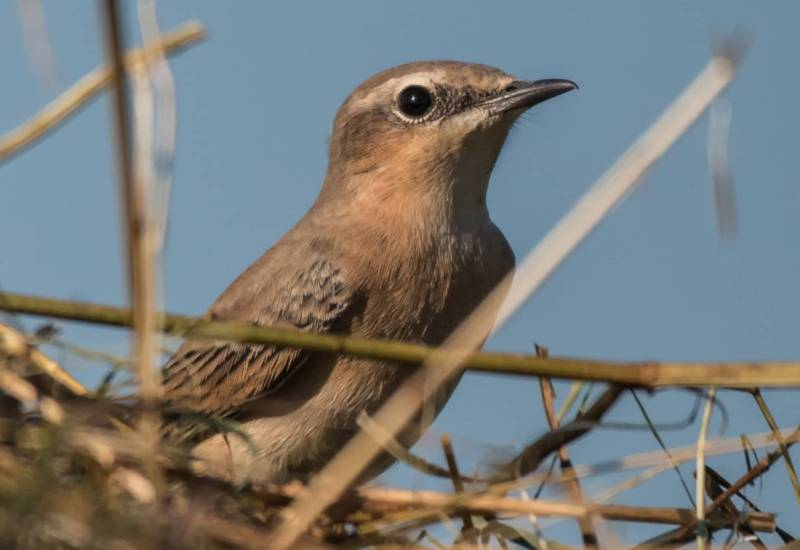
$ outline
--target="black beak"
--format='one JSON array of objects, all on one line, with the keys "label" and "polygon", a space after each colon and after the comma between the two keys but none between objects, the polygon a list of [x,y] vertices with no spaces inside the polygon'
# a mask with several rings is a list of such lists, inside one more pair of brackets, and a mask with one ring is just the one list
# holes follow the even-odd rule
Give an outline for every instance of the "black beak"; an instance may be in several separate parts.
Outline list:
[{"label": "black beak", "polygon": [[499,95],[480,103],[480,105],[489,110],[490,114],[499,114],[514,110],[524,110],[549,99],[578,88],[577,84],[569,80],[561,79],[545,79],[532,82],[524,81],[514,81]]}]

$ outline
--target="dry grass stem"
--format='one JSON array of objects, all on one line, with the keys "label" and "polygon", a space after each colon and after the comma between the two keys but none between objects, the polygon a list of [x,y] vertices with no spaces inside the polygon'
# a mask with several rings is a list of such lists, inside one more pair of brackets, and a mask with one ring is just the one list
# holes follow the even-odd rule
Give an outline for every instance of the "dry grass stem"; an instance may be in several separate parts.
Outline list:
[{"label": "dry grass stem", "polygon": [[[706,513],[709,514],[715,511],[724,505],[735,495],[753,481],[761,476],[778,460],[785,455],[781,448],[769,453],[738,479],[732,483],[712,501],[706,509]],[[681,544],[690,540],[689,537],[697,526],[697,520],[689,522],[677,530],[672,531],[650,541],[654,544]],[[787,447],[793,445],[796,441],[796,439],[787,444]]]},{"label": "dry grass stem", "polygon": [[713,57],[704,69],[661,115],[601,177],[573,207],[548,233],[518,267],[511,290],[497,318],[496,325],[502,324],[585,238],[621,200],[631,192],[642,177],[691,126],[733,79],[736,60],[743,52],[730,52]]},{"label": "dry grass stem", "polygon": [[62,368],[59,364],[31,345],[27,337],[18,331],[7,325],[0,323],[0,351],[12,356],[25,359],[46,375],[75,395],[80,396],[89,396],[91,392],[81,384],[69,373]]},{"label": "dry grass stem", "polygon": [[[677,386],[712,386],[752,389],[756,387],[800,387],[800,362],[728,362],[724,363],[676,362],[618,362],[559,357],[542,358],[530,355],[490,352],[475,352],[467,355],[463,362],[464,368],[490,373],[514,374],[589,381],[602,381],[616,384],[649,388]],[[225,340],[267,345],[276,345],[415,365],[433,360],[439,351],[431,347],[392,340],[364,339],[327,334],[318,334],[276,327],[263,327],[239,322],[221,321],[171,314],[158,314],[156,322],[157,329],[166,334],[198,339]],[[131,310],[112,306],[0,292],[0,310],[17,313],[121,327],[132,327]]]},{"label": "dry grass stem", "polygon": [[[706,473],[705,462],[705,450],[707,438],[707,434],[716,393],[715,387],[709,391],[703,414],[698,439],[696,457],[696,486],[695,490],[696,510],[696,518],[698,525],[703,526],[705,521],[706,514],[705,507],[705,490],[706,482],[705,477]],[[698,529],[696,542],[698,550],[704,550],[708,535],[703,528]]]},{"label": "dry grass stem", "polygon": [[[420,457],[412,453],[398,441],[395,437],[369,417],[363,410],[357,420],[357,424],[381,446],[383,450],[405,464],[421,472],[434,476],[444,478],[452,478],[452,471]],[[470,483],[483,481],[476,478],[465,476],[459,474],[459,481]]]},{"label": "dry grass stem", "polygon": [[[428,491],[416,491],[371,487],[356,489],[355,494],[364,501],[364,509],[380,510],[389,507],[411,507],[415,509],[445,510],[455,514],[465,510],[479,514],[521,515],[556,516],[576,518],[585,517],[591,514],[610,520],[681,525],[692,519],[695,513],[693,509],[614,505],[592,503],[578,504],[540,500],[524,500],[478,494],[466,493],[453,495]],[[770,531],[774,530],[774,517],[769,513],[756,513],[747,518],[754,522],[754,526],[757,530]]]},{"label": "dry grass stem", "polygon": [[[463,493],[464,489],[460,473],[450,437],[446,434],[441,437],[442,447],[453,485],[455,494]],[[466,512],[461,515],[463,526],[462,533],[465,533],[465,540],[475,540],[472,531],[474,528],[470,512]]]},{"label": "dry grass stem", "polygon": [[559,423],[562,422],[567,413],[572,409],[583,387],[583,382],[573,382],[570,386],[569,393],[562,403],[559,409],[556,417]]},{"label": "dry grass stem", "polygon": [[800,505],[800,482],[792,460],[788,450],[788,445],[782,440],[779,428],[760,390],[756,389],[752,394],[765,420],[772,431],[775,435],[784,458],[784,463],[791,483],[794,490],[796,500]]},{"label": "dry grass stem", "polygon": [[[573,465],[573,475],[579,478],[621,471],[627,469],[636,469],[679,464],[692,460],[696,460],[697,452],[697,445],[671,448],[669,457],[661,450],[627,455],[623,458],[594,464]],[[510,481],[502,481],[494,485],[490,490],[494,494],[503,494],[536,485],[549,477],[546,473],[535,473]],[[705,456],[715,456],[741,451],[741,441],[739,437],[708,441],[705,447]],[[771,432],[755,434],[748,434],[753,449],[777,445],[776,436]],[[787,444],[797,442],[800,438],[800,428],[780,430],[781,436]],[[549,481],[562,483],[567,481],[566,476],[561,476]]]},{"label": "dry grass stem", "polygon": [[[567,485],[574,500],[577,504],[582,504],[584,500],[579,479],[574,474],[571,460],[566,445],[561,445],[557,451],[562,473],[570,480]],[[555,393],[551,381],[546,377],[541,377],[539,380],[543,406],[551,432],[560,430],[560,423],[554,407]],[[585,547],[590,548],[597,546],[598,541],[591,516],[586,516],[578,519],[578,524]],[[545,358],[549,356],[548,348],[536,345],[536,352],[537,356]]]},{"label": "dry grass stem", "polygon": [[[669,449],[666,445],[651,419],[635,390],[632,389],[630,393],[633,397],[650,431],[660,446],[664,451],[667,457],[671,457]],[[678,465],[673,463],[672,467],[685,491],[690,502],[695,506],[695,503],[690,490]]]},{"label": "dry grass stem", "polygon": [[103,4],[104,25],[111,74],[113,117],[116,142],[116,155],[120,182],[121,216],[126,253],[129,295],[132,304],[133,322],[133,347],[140,387],[139,396],[142,409],[139,420],[142,443],[149,451],[145,456],[144,463],[149,476],[159,494],[163,485],[159,468],[152,456],[156,453],[159,443],[159,405],[160,383],[158,373],[154,364],[155,302],[155,282],[154,263],[147,233],[149,224],[148,206],[141,178],[143,174],[135,166],[130,105],[126,84],[126,67],[123,51],[123,34],[124,25],[116,0],[106,0]]},{"label": "dry grass stem", "polygon": [[611,386],[602,394],[586,412],[577,416],[575,420],[555,430],[547,432],[534,442],[524,448],[522,452],[505,467],[503,471],[496,476],[497,481],[502,481],[524,476],[538,468],[542,461],[556,450],[586,434],[594,428],[617,401],[624,391],[622,386]]},{"label": "dry grass stem", "polygon": [[[100,66],[82,78],[28,121],[0,138],[0,163],[6,162],[12,157],[32,145],[52,131],[111,83],[111,69],[107,66]],[[192,21],[165,35],[157,47],[170,54],[174,54],[204,38],[206,34],[205,28],[198,23]],[[129,52],[125,58],[125,63],[130,66],[153,54],[154,50],[141,49]]]}]

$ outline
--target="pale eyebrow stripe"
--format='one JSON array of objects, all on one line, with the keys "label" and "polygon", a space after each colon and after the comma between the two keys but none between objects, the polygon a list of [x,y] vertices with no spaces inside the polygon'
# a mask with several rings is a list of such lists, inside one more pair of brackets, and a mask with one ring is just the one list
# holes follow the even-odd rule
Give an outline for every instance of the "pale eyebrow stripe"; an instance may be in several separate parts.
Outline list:
[{"label": "pale eyebrow stripe", "polygon": [[409,85],[416,84],[430,87],[443,80],[445,76],[445,72],[436,70],[427,70],[391,78],[376,87],[360,98],[351,101],[351,106],[356,108],[374,103],[376,97],[387,95],[387,91],[397,91]]}]

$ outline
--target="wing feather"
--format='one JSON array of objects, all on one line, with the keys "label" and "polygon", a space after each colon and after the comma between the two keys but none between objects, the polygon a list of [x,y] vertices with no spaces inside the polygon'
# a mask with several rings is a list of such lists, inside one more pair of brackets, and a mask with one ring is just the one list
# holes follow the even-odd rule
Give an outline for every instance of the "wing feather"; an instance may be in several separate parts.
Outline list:
[{"label": "wing feather", "polygon": [[[218,341],[186,341],[164,367],[163,386],[166,402],[173,409],[226,417],[235,416],[237,410],[251,400],[276,390],[308,358],[308,353],[301,350]],[[353,291],[346,283],[341,269],[319,254],[305,254],[305,260],[292,270],[271,268],[271,250],[239,278],[217,301],[210,311],[212,318],[242,320],[258,325],[278,325],[318,332],[329,331],[336,320],[341,319],[352,302]],[[192,437],[196,438],[198,431],[192,430]]]}]

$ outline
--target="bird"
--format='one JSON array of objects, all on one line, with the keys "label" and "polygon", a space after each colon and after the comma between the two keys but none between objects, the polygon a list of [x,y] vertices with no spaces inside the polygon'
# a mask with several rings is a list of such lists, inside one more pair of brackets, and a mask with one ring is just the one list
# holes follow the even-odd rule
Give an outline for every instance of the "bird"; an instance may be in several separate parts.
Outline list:
[{"label": "bird", "polygon": [[[418,61],[387,69],[367,79],[348,96],[335,115],[329,144],[327,172],[318,196],[306,214],[282,238],[251,265],[216,299],[207,312],[208,318],[316,332],[405,341],[435,346],[441,343],[501,280],[514,269],[515,256],[506,238],[490,218],[486,198],[490,176],[510,130],[523,111],[578,87],[567,79],[522,80],[491,66],[453,61]],[[271,346],[221,341],[185,341],[164,366],[162,388],[169,410],[182,412],[164,429],[171,439],[191,444],[191,453],[205,474],[230,480],[280,483],[308,477],[323,467],[357,431],[359,413],[373,414],[415,368],[392,363]],[[234,432],[186,421],[199,415],[235,422]],[[394,461],[391,457],[382,457],[365,475],[367,479],[377,476]],[[433,407],[439,412],[459,381],[456,376]],[[398,436],[402,444],[411,446],[421,433],[410,428]]]}]

